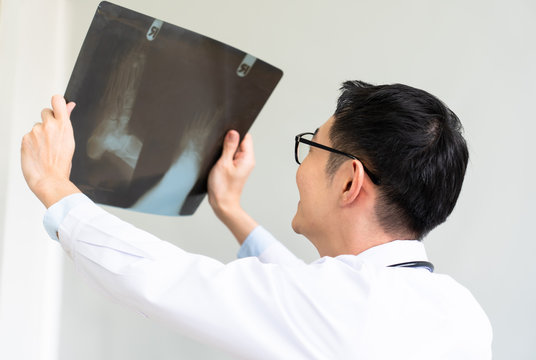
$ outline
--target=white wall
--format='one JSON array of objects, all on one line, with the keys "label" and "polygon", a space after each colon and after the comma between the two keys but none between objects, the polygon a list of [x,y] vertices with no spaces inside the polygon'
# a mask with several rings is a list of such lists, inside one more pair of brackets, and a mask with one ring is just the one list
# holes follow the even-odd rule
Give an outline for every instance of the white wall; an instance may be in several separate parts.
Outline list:
[{"label": "white wall", "polygon": [[[253,54],[285,70],[285,76],[252,128],[258,164],[244,193],[244,207],[300,256],[309,261],[317,255],[306,240],[292,233],[290,222],[298,199],[294,181],[293,135],[319,126],[332,113],[342,80],[359,79],[375,83],[401,82],[428,90],[443,99],[462,119],[470,147],[471,161],[459,204],[448,221],[430,234],[425,243],[438,272],[448,273],[470,289],[488,313],[494,328],[494,354],[496,359],[532,359],[536,353],[536,306],[536,267],[531,259],[536,247],[530,222],[536,213],[535,169],[531,139],[536,129],[532,107],[536,94],[536,3],[527,0],[499,1],[324,1],[155,1],[129,0],[120,4],[215,38]],[[37,6],[44,16],[33,15],[29,20],[20,16],[7,27],[2,19],[2,39],[6,38],[4,30],[15,25],[22,29],[17,46],[1,43],[2,98],[11,112],[3,113],[2,123],[10,127],[8,153],[8,170],[2,247],[0,309],[11,314],[6,324],[1,317],[0,328],[35,328],[34,315],[53,324],[54,316],[44,317],[42,307],[27,315],[24,310],[39,303],[28,296],[53,296],[54,290],[44,289],[40,282],[54,279],[54,271],[43,274],[48,262],[36,257],[51,246],[40,227],[41,209],[23,185],[18,166],[18,150],[21,133],[29,129],[53,92],[62,93],[98,1],[65,1],[64,14],[57,11],[64,1],[48,1],[46,8],[34,1],[3,0],[1,9],[26,14],[19,6]],[[206,348],[156,323],[142,319],[90,289],[73,270],[67,260],[63,277],[62,310],[59,320],[59,359],[181,359],[225,358],[215,350]],[[229,262],[238,248],[225,228],[218,223],[205,202],[194,217],[174,219],[112,210],[116,214],[192,252],[200,252]],[[37,56],[57,44],[46,39],[54,30],[48,23],[65,25],[65,65],[58,69],[57,59]],[[30,344],[54,343],[38,329]],[[28,27],[40,29],[37,39],[29,36]],[[16,73],[6,70],[4,63],[17,66]],[[22,289],[12,284],[16,278],[26,285]],[[4,75],[13,80],[7,88]],[[16,358],[38,359],[29,354]],[[0,345],[0,359],[5,352]],[[49,300],[48,309],[55,309]]]},{"label": "white wall", "polygon": [[48,104],[53,89],[63,89],[66,79],[64,55],[65,14],[61,0],[40,1],[36,0],[3,0],[1,4],[0,37],[0,119],[2,126],[0,137],[0,164],[2,168],[1,197],[0,268],[0,359],[57,359],[58,339],[61,293],[61,251],[49,240],[40,224],[44,208],[33,196],[26,186],[20,170],[20,142],[22,137],[39,118],[40,109]]}]

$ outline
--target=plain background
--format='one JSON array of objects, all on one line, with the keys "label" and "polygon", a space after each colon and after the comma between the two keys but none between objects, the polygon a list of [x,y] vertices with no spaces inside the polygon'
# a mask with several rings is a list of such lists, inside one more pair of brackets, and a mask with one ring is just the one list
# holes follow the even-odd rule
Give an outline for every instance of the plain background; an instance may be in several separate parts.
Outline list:
[{"label": "plain background", "polygon": [[[461,118],[470,149],[471,159],[461,197],[451,217],[424,240],[437,272],[449,274],[471,290],[490,318],[494,331],[493,351],[495,359],[533,359],[536,353],[536,294],[534,257],[536,246],[532,226],[536,213],[534,150],[536,82],[536,2],[531,0],[489,1],[363,0],[353,1],[244,1],[124,0],[119,4],[220,40],[252,54],[283,69],[286,73],[252,128],[257,164],[243,195],[243,207],[293,251],[308,262],[318,256],[307,240],[293,233],[290,224],[298,199],[294,178],[293,140],[296,133],[314,130],[333,113],[340,83],[348,79],[359,79],[378,84],[399,82],[425,89],[445,101]],[[20,169],[20,139],[40,118],[39,114],[54,93],[63,93],[98,0],[0,0],[0,202],[0,357],[4,359],[224,359],[228,357],[114,302],[86,284],[57,244],[48,238],[40,223],[44,210],[25,185]],[[182,218],[150,216],[110,208],[111,212],[191,252],[202,253],[229,263],[239,249],[229,232],[216,220],[205,200],[195,216]]]}]

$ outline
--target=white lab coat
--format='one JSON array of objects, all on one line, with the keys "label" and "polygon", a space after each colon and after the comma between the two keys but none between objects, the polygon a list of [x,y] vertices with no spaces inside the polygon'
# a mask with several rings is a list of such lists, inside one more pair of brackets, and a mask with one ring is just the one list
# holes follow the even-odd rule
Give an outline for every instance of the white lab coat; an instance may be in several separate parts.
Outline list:
[{"label": "white lab coat", "polygon": [[79,269],[106,293],[148,317],[164,321],[181,332],[201,341],[223,349],[239,358],[268,359],[487,359],[491,358],[491,326],[485,314],[468,290],[446,275],[434,274],[423,268],[393,268],[388,265],[410,261],[423,261],[427,259],[423,243],[411,240],[395,241],[369,249],[358,255],[342,255],[334,258],[324,257],[310,264],[304,264],[261,227],[256,228],[248,237],[240,250],[239,259],[227,264],[202,255],[191,254],[127,223],[108,213],[81,195],[73,195],[50,207],[45,216],[45,225],[52,236],[58,228],[60,243]]}]

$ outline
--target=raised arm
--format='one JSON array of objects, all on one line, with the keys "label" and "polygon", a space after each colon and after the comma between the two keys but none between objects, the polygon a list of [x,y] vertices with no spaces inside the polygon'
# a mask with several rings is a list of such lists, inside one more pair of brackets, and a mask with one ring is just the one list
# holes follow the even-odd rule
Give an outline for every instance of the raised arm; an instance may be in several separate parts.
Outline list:
[{"label": "raised arm", "polygon": [[224,142],[222,155],[211,171],[208,180],[208,190],[209,202],[215,214],[229,229],[233,234],[239,243],[242,244],[248,235],[258,226],[257,222],[242,209],[240,202],[241,194],[246,181],[252,170],[255,164],[253,145],[250,133],[246,135],[240,144],[238,131],[232,130],[227,133]]},{"label": "raised arm", "polygon": [[[68,180],[74,148],[73,133],[69,118],[74,103],[66,104],[62,96],[53,96],[51,109],[42,110],[42,123],[34,125],[32,131],[23,137],[21,152],[23,174],[30,188],[48,209],[45,219],[60,207],[65,216],[56,227],[59,241],[78,269],[106,293],[152,318],[157,318],[196,338],[226,349],[242,358],[279,358],[308,359],[314,357],[300,345],[307,337],[289,328],[302,329],[318,311],[307,298],[308,291],[303,290],[303,281],[297,281],[291,274],[309,271],[307,266],[291,267],[266,264],[256,258],[241,259],[226,265],[205,256],[188,253],[109,214],[83,195],[78,196],[75,207],[62,200],[65,196],[81,192]],[[230,225],[237,234],[245,234],[257,224],[244,213],[237,213],[235,194],[239,195],[253,164],[253,155],[249,136],[236,154],[238,136],[230,135],[225,145],[225,155],[210,178],[225,190],[213,193],[212,201],[219,216]],[[289,319],[286,309],[297,305],[301,310],[300,317]],[[325,289],[314,282],[315,290],[324,293]],[[232,158],[232,164],[225,163]],[[304,278],[317,278],[313,275]],[[289,297],[290,292],[297,294]]]},{"label": "raised arm", "polygon": [[[258,226],[257,222],[243,210],[240,204],[240,198],[245,183],[255,164],[252,138],[248,133],[240,144],[238,131],[230,130],[224,140],[222,155],[211,171],[208,181],[209,202],[218,218],[227,226],[242,246],[239,253],[239,257],[257,256],[264,263],[293,264],[304,263],[299,259],[262,227]],[[243,244],[247,238],[247,243]]]}]

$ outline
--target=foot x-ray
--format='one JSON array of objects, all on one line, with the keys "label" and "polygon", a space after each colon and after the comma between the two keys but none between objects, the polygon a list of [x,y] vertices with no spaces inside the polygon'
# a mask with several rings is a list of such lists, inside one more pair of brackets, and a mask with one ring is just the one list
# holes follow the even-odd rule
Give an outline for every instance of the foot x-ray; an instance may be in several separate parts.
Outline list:
[{"label": "foot x-ray", "polygon": [[71,179],[85,194],[98,203],[163,215],[186,215],[193,214],[206,194],[207,177],[211,168],[220,155],[224,136],[229,129],[237,129],[242,136],[247,132],[282,76],[280,70],[253,56],[225,44],[185,29],[107,2],[102,2],[98,7],[80,52],[65,94],[65,99],[78,103],[71,116],[75,136],[76,146],[71,175]]}]

